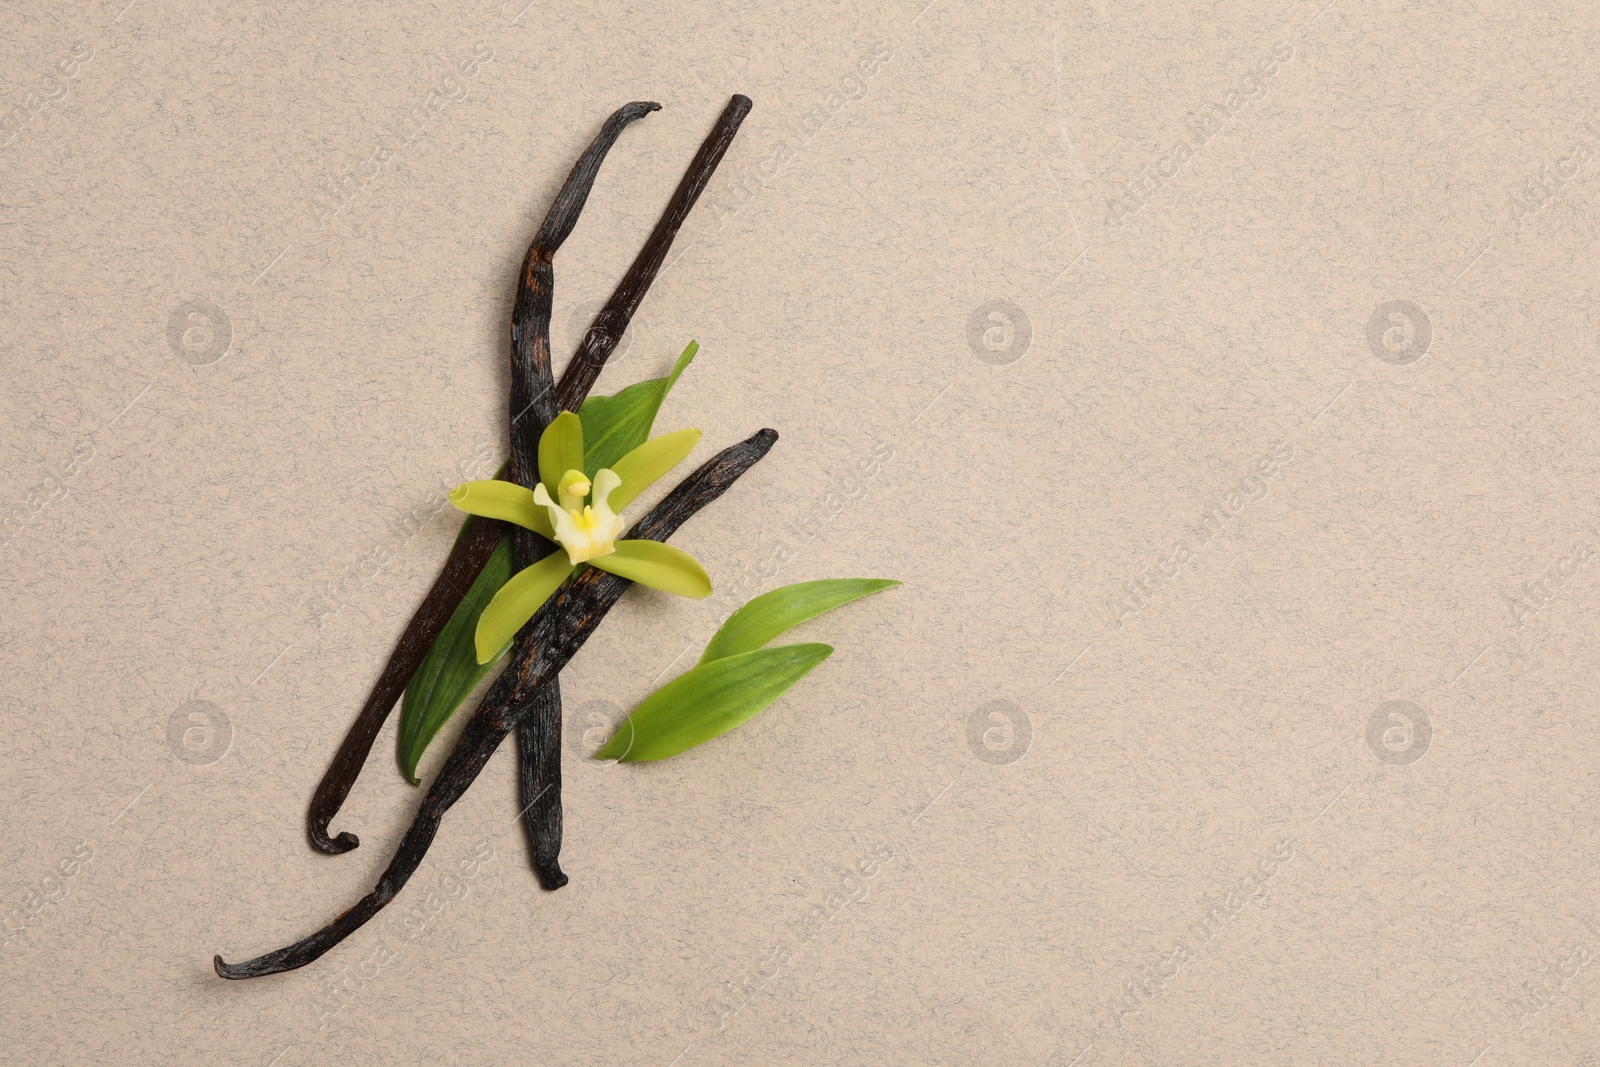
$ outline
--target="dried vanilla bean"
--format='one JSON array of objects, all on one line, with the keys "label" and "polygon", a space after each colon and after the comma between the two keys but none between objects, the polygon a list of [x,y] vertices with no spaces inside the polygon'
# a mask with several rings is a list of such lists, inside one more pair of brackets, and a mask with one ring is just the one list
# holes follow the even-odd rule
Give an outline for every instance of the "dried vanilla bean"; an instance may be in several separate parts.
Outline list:
[{"label": "dried vanilla bean", "polygon": [[[469,523],[425,600],[411,620],[313,796],[308,815],[308,834],[314,848],[335,855],[358,847],[359,837],[347,831],[330,839],[328,827],[358,778],[376,737],[411,678],[510,525],[501,521],[476,519]],[[542,345],[525,290],[529,284],[529,264],[542,258],[548,269],[549,257],[571,231],[593,185],[601,162],[627,123],[660,108],[659,104],[635,101],[614,112],[570,172],[526,254],[513,317],[512,380],[513,414],[547,410],[545,423],[557,413],[550,371],[547,298]],[[516,467],[516,423],[513,419],[513,471]],[[534,431],[535,473],[537,440],[542,427]]]},{"label": "dried vanilla bean", "polygon": [[[411,677],[510,524],[476,518],[457,543],[428,596],[408,624],[354,724],[346,736],[315,793],[308,814],[309,837],[315,849],[332,855],[357,848],[359,837],[347,831],[330,840],[327,830],[360,773],[375,739]],[[653,232],[584,339],[579,354],[564,373],[557,394],[559,408],[577,411],[628,325],[633,314],[656,275],[680,226],[715,170],[751,104],[747,97],[734,95],[698,151]],[[553,858],[560,845],[559,781],[551,788],[551,772],[535,766],[523,770],[552,799],[525,808],[530,837],[548,843],[535,849],[537,868],[541,849],[552,858],[539,871],[548,888],[556,875],[565,882]],[[524,752],[559,752],[560,713],[558,700],[554,712],[536,715]],[[539,232],[543,236],[559,206],[575,202],[580,211],[589,191],[586,184],[581,193],[563,188]],[[570,174],[567,183],[594,181],[595,167],[581,169],[588,152]],[[525,407],[514,408],[514,415],[524,416],[541,397],[534,387]],[[519,306],[524,300],[522,287],[528,275],[526,257],[518,294]],[[595,142],[603,140],[620,113],[615,112]],[[535,344],[521,358],[529,362],[539,359]],[[548,368],[548,339],[543,357]],[[558,761],[552,773],[559,776]]]},{"label": "dried vanilla bean", "polygon": [[[606,154],[626,125],[661,107],[655,102],[631,102],[613,113],[574,166],[524,257],[513,311],[510,398],[511,432],[509,480],[528,487],[538,480],[538,437],[559,412],[551,372],[549,330],[553,293],[553,256],[574,228]],[[530,565],[519,557],[518,567]]]},{"label": "dried vanilla bean", "polygon": [[[554,290],[553,257],[574,228],[604,157],[626,125],[660,108],[655,102],[632,102],[610,115],[598,136],[577,161],[529,247],[520,272],[512,320],[510,408],[509,412],[510,458],[506,479],[530,489],[539,482],[538,445],[541,435],[558,412],[552,369],[549,332]],[[558,863],[561,828],[559,784],[559,728],[561,703],[559,678],[554,676],[523,699],[530,705],[519,719],[535,725],[519,730],[519,756],[523,758],[522,777],[551,781],[550,764],[554,763],[554,788],[523,800],[522,815],[530,835],[530,859],[543,888],[554,890],[568,882]],[[559,549],[532,530],[513,528],[515,565],[520,571]],[[558,725],[553,739],[541,736],[538,724],[548,720]],[[552,757],[545,757],[546,747],[553,749]]]},{"label": "dried vanilla bean", "polygon": [[387,717],[438,636],[511,524],[495,520],[473,518],[456,544],[439,575],[400,638],[356,720],[348,732],[313,795],[308,814],[308,834],[313,847],[326,854],[340,854],[358,847],[359,837],[347,830],[330,839],[327,829],[352,788]]},{"label": "dried vanilla bean", "polygon": [[[422,862],[447,810],[464,794],[508,732],[516,728],[529,706],[520,699],[556,676],[587,639],[632,582],[591,567],[557,591],[518,634],[513,645],[513,661],[492,686],[426,795],[412,824],[374,890],[324,928],[294,944],[238,964],[226,964],[219,955],[213,959],[217,975],[231,979],[252,978],[298,968],[312,962],[372,918],[391,901]],[[743,442],[726,448],[690,475],[630,530],[626,537],[664,541],[690,517],[717,498],[769,451],[779,435],[765,428]]]},{"label": "dried vanilla bean", "polygon": [[753,104],[749,97],[735,93],[724,108],[681,179],[668,206],[606,305],[598,312],[581,345],[562,376],[557,396],[560,410],[578,411],[659,271],[680,228],[710,180]]},{"label": "dried vanilla bean", "polygon": [[[557,396],[560,410],[578,411],[663,264],[681,226],[711,178],[752,105],[748,97],[736,94],[730,99],[685,172],[660,219],[606,305],[600,310],[563,374]],[[546,689],[525,698],[531,703],[517,727],[521,810],[533,866],[543,888],[554,891],[569,881],[558,862],[563,833],[560,754],[562,729],[559,681],[553,678]],[[519,288],[517,322],[527,322],[536,348],[526,363],[529,373],[540,373],[538,339],[543,337],[543,372],[548,376],[548,333],[551,293],[548,256],[540,269],[531,249]],[[523,456],[532,458],[530,486],[537,477],[537,441],[556,411],[537,404],[537,431],[527,432],[517,424],[522,412],[514,384],[512,406],[513,453],[521,436]],[[547,545],[534,533],[518,529],[518,567],[527,566],[539,558],[529,551],[524,562],[523,545]],[[519,366],[513,363],[513,383],[517,381]]]},{"label": "dried vanilla bean", "polygon": [[558,865],[563,833],[563,810],[561,792],[561,706],[558,679],[549,683],[538,687],[522,701],[528,706],[521,714],[517,726],[517,756],[519,764],[519,789],[520,819],[529,848],[530,861],[543,889],[554,890],[566,885],[569,878]]}]

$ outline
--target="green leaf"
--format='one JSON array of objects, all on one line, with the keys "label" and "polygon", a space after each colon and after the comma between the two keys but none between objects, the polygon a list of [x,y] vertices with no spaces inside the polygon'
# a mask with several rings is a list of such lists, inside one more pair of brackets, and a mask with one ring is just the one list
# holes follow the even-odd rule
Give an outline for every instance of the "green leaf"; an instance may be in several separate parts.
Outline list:
[{"label": "green leaf", "polygon": [[755,598],[733,613],[719,629],[707,646],[699,662],[703,663],[760,648],[787,630],[803,622],[855,600],[903,583],[887,579],[827,579],[783,586]]},{"label": "green leaf", "polygon": [[589,559],[590,565],[655,589],[700,600],[713,592],[710,580],[704,569],[692,556],[673,546],[650,540],[624,540],[616,542],[613,553]]},{"label": "green leaf", "polygon": [[[419,784],[415,770],[428,745],[462,702],[493,665],[477,663],[474,637],[481,611],[515,571],[513,553],[514,534],[507,531],[408,684],[403,698],[398,737],[398,754],[401,770],[412,784]],[[495,659],[510,649],[508,644]]]},{"label": "green leaf", "polygon": [[701,430],[691,428],[664,434],[649,440],[628,452],[610,468],[620,477],[621,483],[611,494],[609,500],[612,509],[619,512],[690,454],[701,438]]},{"label": "green leaf", "polygon": [[476,660],[481,665],[496,659],[519,631],[575,569],[566,552],[558,548],[555,552],[518,572],[503,584],[480,614],[475,631]]},{"label": "green leaf", "polygon": [[578,415],[565,411],[559,414],[544,431],[539,441],[538,456],[540,477],[552,499],[558,501],[561,478],[569,470],[582,470],[584,460],[584,428]]},{"label": "green leaf", "polygon": [[611,396],[590,397],[581,405],[579,413],[583,426],[585,446],[583,471],[591,478],[602,468],[614,469],[617,461],[647,440],[662,402],[683,371],[693,359],[698,349],[698,342],[691,341],[677,360],[668,376],[634,383]]},{"label": "green leaf", "polygon": [[766,708],[833,651],[830,645],[813,643],[790,645],[727,656],[695,667],[658,690],[639,705],[594,758],[645,762],[670,757],[734,728]]}]

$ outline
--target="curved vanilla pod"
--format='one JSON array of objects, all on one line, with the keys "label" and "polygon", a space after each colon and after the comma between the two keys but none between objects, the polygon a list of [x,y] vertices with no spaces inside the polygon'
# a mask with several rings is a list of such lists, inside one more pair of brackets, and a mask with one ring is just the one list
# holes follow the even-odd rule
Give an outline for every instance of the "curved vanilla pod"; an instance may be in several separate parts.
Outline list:
[{"label": "curved vanilla pod", "polygon": [[[733,95],[685,172],[659,220],[605,306],[597,314],[565,370],[553,401],[546,396],[550,373],[549,325],[553,295],[553,277],[549,255],[535,256],[535,249],[551,244],[543,226],[524,263],[514,315],[511,417],[513,462],[511,480],[530,488],[538,479],[537,454],[539,437],[559,410],[578,411],[663,264],[677,234],[722,159],[752,105],[748,96]],[[543,889],[556,890],[569,880],[558,864],[564,829],[561,784],[561,700],[557,678],[524,698],[530,706],[519,710],[517,733],[521,815],[533,867]],[[535,533],[520,528],[515,531],[517,568],[529,566],[553,549]],[[555,247],[566,237],[566,231],[551,230]]]},{"label": "curved vanilla pod", "polygon": [[[464,794],[508,732],[528,713],[523,697],[554,678],[584,643],[632,582],[592,567],[554,593],[515,638],[512,663],[496,680],[431,786],[397,851],[372,892],[321,930],[289,946],[234,965],[214,956],[215,973],[226,979],[244,979],[282,972],[310,964],[367,922],[394,898],[423,860],[447,810]],[[689,518],[716,499],[769,451],[779,435],[765,428],[744,441],[725,449],[691,474],[629,531],[628,537],[664,541]]]},{"label": "curved vanilla pod", "polygon": [[[359,837],[346,831],[331,839],[327,830],[359,775],[375,739],[415,671],[510,524],[476,518],[467,525],[432,588],[402,634],[395,649],[314,794],[307,817],[311,845],[326,854],[339,854],[358,847]],[[659,270],[680,226],[715,170],[752,103],[747,97],[735,94],[701,146],[653,232],[586,335],[578,354],[564,373],[557,393],[559,407],[575,411],[580,407]],[[559,762],[552,769],[536,765],[522,768],[543,798],[531,807],[523,800],[530,837],[546,843],[535,846],[535,865],[547,889],[566,883],[553,858],[560,846]],[[535,716],[524,752],[559,752],[559,693],[552,709]],[[558,197],[550,211],[581,209],[589,191],[585,187],[581,196]],[[581,172],[582,157],[567,180],[592,182],[599,160]],[[523,362],[538,359],[531,331]],[[557,229],[548,216],[533,243]],[[631,104],[637,118],[655,108],[647,104]],[[523,304],[526,268],[519,279],[518,303]],[[529,397],[541,395],[537,386],[528,386]],[[544,428],[539,425],[532,435],[535,441]],[[604,127],[597,143],[608,134]]]},{"label": "curved vanilla pod", "polygon": [[[434,584],[402,634],[362,708],[313,795],[308,814],[308,836],[314,848],[328,854],[341,854],[359,846],[359,837],[347,831],[330,838],[328,829],[360,774],[378,733],[427,653],[511,524],[475,518],[466,526]],[[574,166],[529,248],[526,262],[542,258],[546,264],[576,223],[605,156],[625,125],[661,107],[653,102],[634,102],[615,111]],[[547,310],[544,326],[542,390],[537,372],[540,345],[532,338],[518,346],[518,315],[513,316],[513,413],[520,393],[542,392],[551,419],[555,413],[554,389],[550,379]],[[520,311],[525,307],[526,263],[515,306]],[[525,377],[518,378],[518,367],[525,368]],[[535,443],[543,427],[533,430]]]}]

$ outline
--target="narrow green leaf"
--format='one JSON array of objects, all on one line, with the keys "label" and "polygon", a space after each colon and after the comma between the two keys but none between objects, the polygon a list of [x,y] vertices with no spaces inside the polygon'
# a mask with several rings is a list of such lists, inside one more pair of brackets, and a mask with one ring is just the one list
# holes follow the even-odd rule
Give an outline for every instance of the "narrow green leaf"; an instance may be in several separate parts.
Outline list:
[{"label": "narrow green leaf", "polygon": [[[507,531],[408,684],[402,702],[397,748],[400,766],[408,780],[417,785],[416,768],[428,745],[460,704],[494,664],[478,664],[474,640],[477,623],[483,609],[514,572],[513,534]],[[509,649],[509,644],[501,651],[496,660]]]},{"label": "narrow green leaf", "polygon": [[703,664],[717,659],[758,649],[792,627],[847,603],[903,583],[887,579],[827,579],[783,586],[756,597],[732,614],[712,638],[699,662]]},{"label": "narrow green leaf", "polygon": [[834,650],[827,644],[794,644],[728,656],[697,666],[669,683],[642,702],[595,757],[625,761],[653,761],[673,756],[736,727],[767,707]]},{"label": "narrow green leaf", "polygon": [[552,499],[558,501],[561,477],[569,470],[581,470],[584,462],[584,429],[579,415],[564,411],[559,414],[544,431],[539,441],[538,456],[540,477]]},{"label": "narrow green leaf", "polygon": [[655,589],[700,600],[712,594],[712,586],[709,577],[701,564],[688,554],[670,545],[652,540],[625,540],[616,542],[613,553],[589,559],[590,565]]},{"label": "narrow green leaf", "polygon": [[634,448],[615,463],[611,468],[621,479],[621,484],[610,494],[610,507],[619,512],[690,454],[702,436],[699,429],[689,428],[657,436]]},{"label": "narrow green leaf", "polygon": [[647,440],[662,402],[683,371],[693,359],[698,349],[698,342],[690,341],[667,377],[645,380],[631,385],[610,396],[590,397],[580,407],[585,442],[584,471],[591,479],[600,468],[612,468],[624,456]]}]

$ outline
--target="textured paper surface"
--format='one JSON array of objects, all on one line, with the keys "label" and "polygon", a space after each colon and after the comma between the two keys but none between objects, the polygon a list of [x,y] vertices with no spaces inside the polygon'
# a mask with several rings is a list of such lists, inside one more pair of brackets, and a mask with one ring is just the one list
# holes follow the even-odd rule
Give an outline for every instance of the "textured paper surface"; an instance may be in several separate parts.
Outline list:
[{"label": "textured paper surface", "polygon": [[[1058,1064],[1580,1065],[1600,1062],[1594,627],[1600,610],[1596,270],[1600,20],[1588,5],[1338,0],[1263,4],[733,4],[239,5],[10,4],[0,36],[0,247],[3,251],[0,831],[0,1058],[12,1063]],[[442,493],[504,457],[508,327],[514,270],[554,191],[608,112],[632,98],[665,105],[623,133],[555,270],[558,361],[630,261],[730,92],[756,104],[599,390],[662,373],[690,337],[703,346],[659,423],[706,429],[698,457],[767,425],[783,434],[771,456],[675,539],[707,564],[720,592],[700,604],[633,591],[566,671],[566,889],[541,892],[527,866],[508,748],[448,817],[427,863],[389,910],[311,968],[247,984],[216,979],[211,954],[242,960],[301,937],[354,903],[382,870],[420,795],[395,770],[393,722],[335,826],[363,839],[347,857],[314,855],[303,830],[307,798],[457,530]],[[853,574],[908,582],[798,631],[839,651],[781,702],[730,736],[653,767],[586,763],[611,720],[690,662],[726,612],[774,583]]]}]

